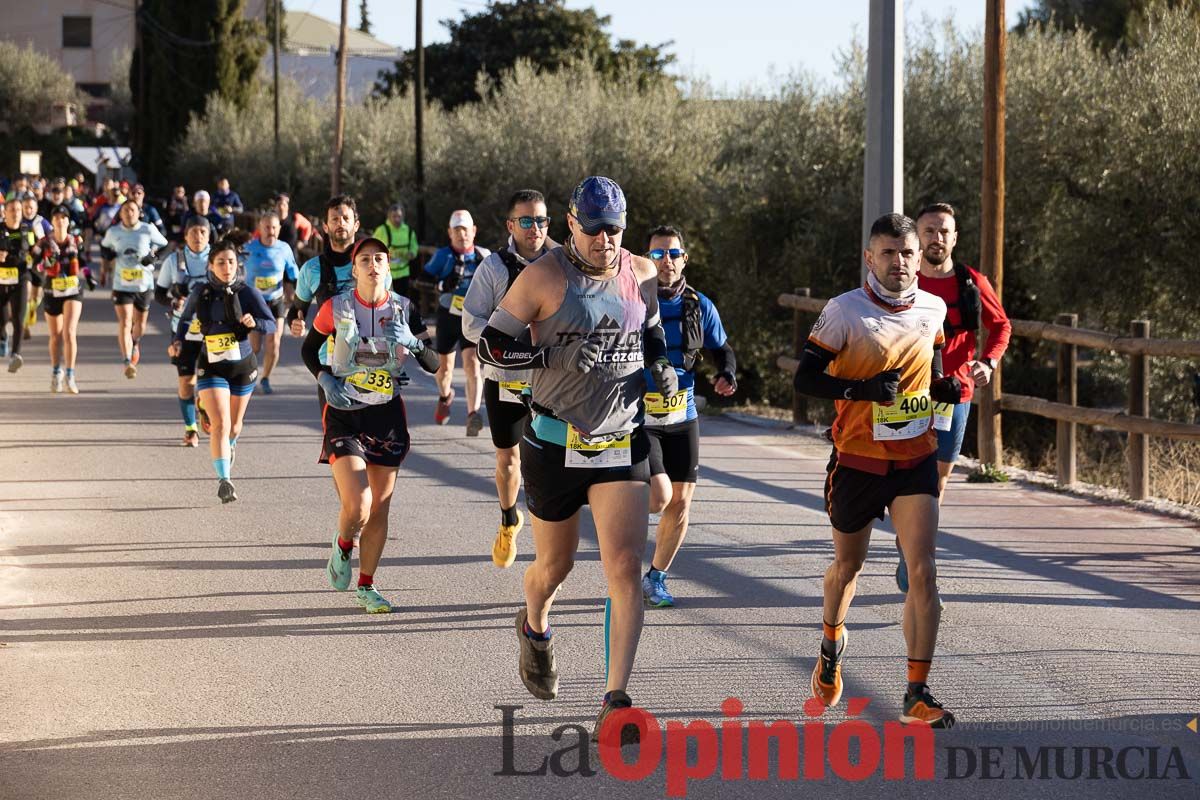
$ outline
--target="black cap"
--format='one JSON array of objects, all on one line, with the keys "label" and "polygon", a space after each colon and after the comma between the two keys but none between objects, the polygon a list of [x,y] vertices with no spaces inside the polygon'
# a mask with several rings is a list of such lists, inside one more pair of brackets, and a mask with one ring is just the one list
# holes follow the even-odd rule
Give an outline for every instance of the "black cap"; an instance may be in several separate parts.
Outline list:
[{"label": "black cap", "polygon": [[58,205],[51,212],[51,217],[58,216],[65,216],[69,218],[71,217],[71,212],[67,206],[63,205]]}]

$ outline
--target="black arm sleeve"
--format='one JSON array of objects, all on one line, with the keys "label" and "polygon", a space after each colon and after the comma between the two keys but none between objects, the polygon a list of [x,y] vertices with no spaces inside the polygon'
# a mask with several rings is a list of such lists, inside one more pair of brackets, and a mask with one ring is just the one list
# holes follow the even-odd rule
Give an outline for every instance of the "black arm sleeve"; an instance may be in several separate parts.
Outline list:
[{"label": "black arm sleeve", "polygon": [[536,346],[528,343],[524,343],[488,324],[480,336],[477,349],[477,355],[483,362],[502,369],[541,369],[548,368],[548,348]]},{"label": "black arm sleeve", "polygon": [[794,377],[794,388],[800,393],[819,398],[834,399],[848,399],[848,392],[858,387],[861,381],[841,379],[828,375],[825,370],[836,356],[809,341],[800,357],[800,362]]},{"label": "black arm sleeve", "polygon": [[716,370],[718,374],[727,373],[731,375],[736,375],[736,356],[728,340],[718,349],[712,349],[708,351],[713,357]]},{"label": "black arm sleeve", "polygon": [[154,290],[154,298],[156,302],[162,305],[170,307],[172,304],[172,300],[169,294],[169,290],[156,284]]},{"label": "black arm sleeve", "polygon": [[645,329],[643,336],[644,364],[648,368],[660,359],[667,358],[667,345],[664,332],[661,324]]},{"label": "black arm sleeve", "polygon": [[295,298],[291,307],[288,311],[286,316],[285,323],[290,326],[293,321],[297,319],[305,320],[311,303]]},{"label": "black arm sleeve", "polygon": [[932,372],[932,380],[936,381],[943,377],[943,361],[941,348],[935,348],[931,364]]},{"label": "black arm sleeve", "polygon": [[318,377],[322,371],[331,372],[329,367],[320,362],[320,349],[327,339],[327,335],[321,333],[314,328],[311,328],[301,345],[301,353],[303,361],[306,367],[314,377]]}]

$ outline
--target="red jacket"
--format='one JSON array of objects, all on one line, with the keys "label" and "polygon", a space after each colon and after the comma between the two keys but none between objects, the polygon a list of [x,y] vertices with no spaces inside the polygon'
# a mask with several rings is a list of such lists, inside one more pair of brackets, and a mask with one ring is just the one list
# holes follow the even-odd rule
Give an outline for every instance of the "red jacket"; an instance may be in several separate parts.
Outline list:
[{"label": "red jacket", "polygon": [[[974,395],[975,385],[967,365],[969,361],[974,360],[977,343],[975,331],[958,329],[961,319],[958,307],[958,285],[955,274],[942,278],[929,278],[922,274],[918,274],[918,287],[943,299],[947,306],[947,318],[955,332],[947,340],[942,353],[944,375],[957,377],[962,386],[960,402],[969,402]],[[988,358],[999,364],[1011,337],[1011,324],[995,292],[986,277],[968,265],[966,269],[980,290],[982,326],[988,331],[987,340],[980,359]]]}]

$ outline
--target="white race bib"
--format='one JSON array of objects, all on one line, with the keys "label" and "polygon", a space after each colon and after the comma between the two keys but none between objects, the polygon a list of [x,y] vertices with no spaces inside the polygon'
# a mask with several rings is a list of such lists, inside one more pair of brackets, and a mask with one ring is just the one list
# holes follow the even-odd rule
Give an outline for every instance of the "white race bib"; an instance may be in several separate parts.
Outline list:
[{"label": "white race bib", "polygon": [[240,361],[240,350],[235,334],[231,333],[205,335],[204,340],[209,362],[228,361]]},{"label": "white race bib", "polygon": [[587,441],[576,427],[568,424],[566,444],[565,466],[579,468],[603,468],[631,466],[631,435],[627,434],[620,437],[594,441]]},{"label": "white race bib", "polygon": [[525,391],[531,387],[531,383],[526,381],[502,381],[498,383],[499,389],[498,395],[501,402],[505,402],[519,404],[525,404],[522,396]]},{"label": "white race bib", "polygon": [[936,430],[943,431],[950,431],[952,428],[955,404],[947,403],[933,403],[933,426]]},{"label": "white race bib", "polygon": [[687,418],[688,401],[692,389],[688,389],[679,391],[668,400],[661,393],[645,393],[644,400],[646,414],[644,425],[652,427],[660,427],[685,422]]},{"label": "white race bib", "polygon": [[893,402],[888,404],[872,403],[873,440],[878,441],[896,441],[914,438],[929,430],[932,419],[932,402],[927,389],[921,391],[898,394]]}]

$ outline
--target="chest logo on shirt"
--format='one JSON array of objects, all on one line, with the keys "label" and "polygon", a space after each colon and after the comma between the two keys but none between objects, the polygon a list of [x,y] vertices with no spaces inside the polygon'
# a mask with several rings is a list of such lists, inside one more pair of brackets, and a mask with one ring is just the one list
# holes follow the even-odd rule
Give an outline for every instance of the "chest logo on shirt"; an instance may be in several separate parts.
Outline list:
[{"label": "chest logo on shirt", "polygon": [[873,333],[878,334],[882,332],[882,326],[879,320],[873,317],[864,317],[862,320],[867,328]]},{"label": "chest logo on shirt", "polygon": [[922,338],[929,338],[932,334],[932,328],[930,319],[927,317],[921,317],[919,321],[919,332]]}]

